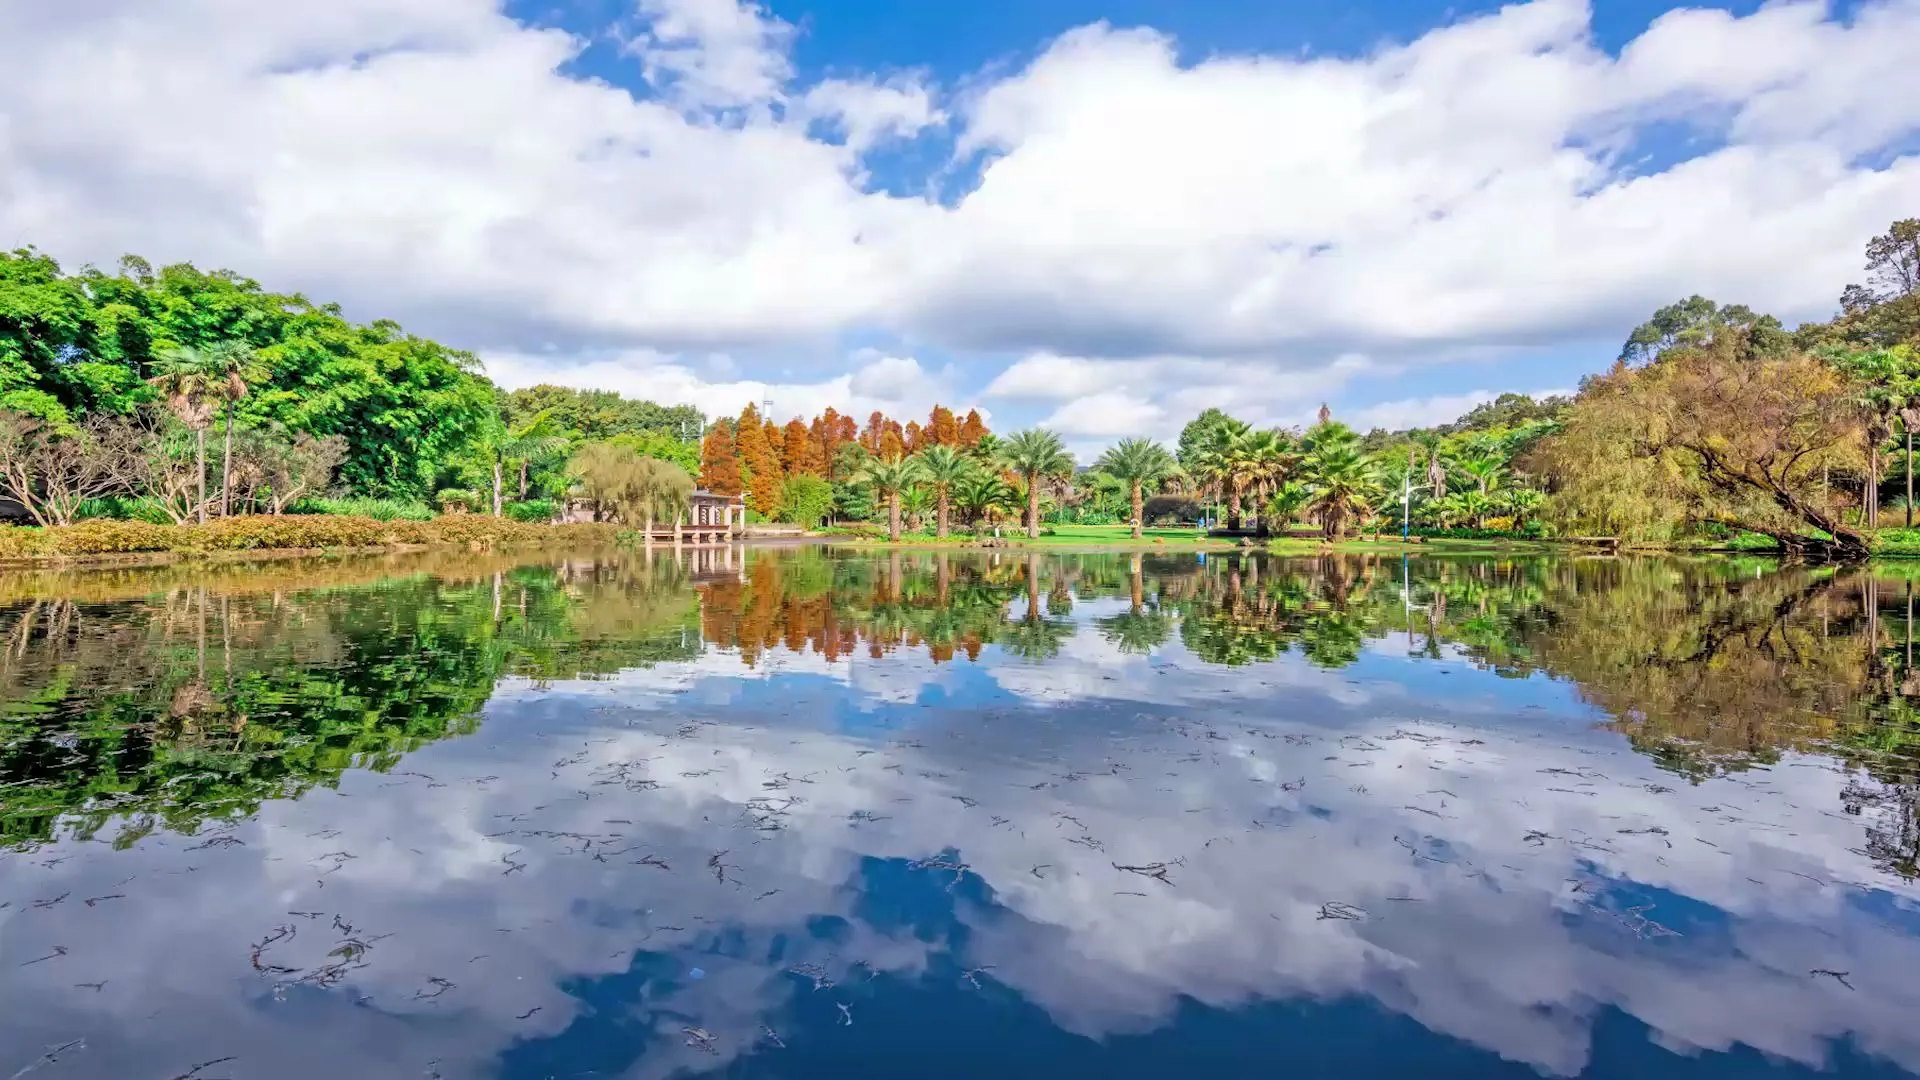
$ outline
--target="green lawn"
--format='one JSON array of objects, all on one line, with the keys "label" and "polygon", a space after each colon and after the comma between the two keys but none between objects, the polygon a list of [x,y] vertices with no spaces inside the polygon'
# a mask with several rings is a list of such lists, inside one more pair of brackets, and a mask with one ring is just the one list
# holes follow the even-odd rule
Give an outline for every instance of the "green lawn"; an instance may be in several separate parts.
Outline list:
[{"label": "green lawn", "polygon": [[[1002,527],[1000,539],[1017,546],[1104,547],[1134,547],[1162,549],[1177,546],[1192,548],[1205,546],[1219,548],[1231,547],[1232,542],[1208,538],[1198,529],[1177,527],[1144,529],[1141,540],[1134,540],[1128,525],[1052,525],[1044,527],[1050,534],[1029,540],[1020,526]],[[945,540],[938,540],[929,533],[903,533],[899,546],[956,546],[974,543],[977,538],[969,534],[951,536]],[[884,538],[852,540],[859,544],[890,546]]]}]

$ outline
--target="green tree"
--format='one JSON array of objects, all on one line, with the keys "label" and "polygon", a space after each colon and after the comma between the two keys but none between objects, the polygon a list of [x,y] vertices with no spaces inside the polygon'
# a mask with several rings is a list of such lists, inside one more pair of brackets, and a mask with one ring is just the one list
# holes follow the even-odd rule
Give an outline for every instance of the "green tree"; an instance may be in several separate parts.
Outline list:
[{"label": "green tree", "polygon": [[1147,487],[1155,487],[1176,473],[1178,466],[1173,457],[1156,441],[1144,438],[1128,438],[1121,440],[1105,452],[1095,465],[1095,469],[1112,476],[1126,484],[1129,493],[1131,534],[1134,539],[1142,538],[1144,525],[1144,499]]},{"label": "green tree", "polygon": [[888,515],[888,539],[893,542],[899,542],[901,530],[901,495],[919,481],[921,475],[918,462],[909,458],[882,458],[875,456],[865,462],[858,476],[861,483],[872,489],[876,496],[886,502]]},{"label": "green tree", "polygon": [[1013,505],[1014,495],[1010,486],[998,475],[982,470],[960,481],[956,486],[954,497],[956,504],[972,524],[992,519],[993,515]]},{"label": "green tree", "polygon": [[214,351],[181,346],[169,349],[156,357],[149,380],[161,393],[168,407],[194,435],[196,447],[196,520],[204,524],[207,517],[206,471],[206,432],[211,423],[215,401],[226,394],[226,356]]},{"label": "green tree", "polygon": [[1330,541],[1342,540],[1348,523],[1365,517],[1385,490],[1374,464],[1361,450],[1358,436],[1342,423],[1326,421],[1315,426],[1302,440],[1303,450],[1301,469],[1308,494],[1306,508],[1320,522],[1324,537]]},{"label": "green tree", "polygon": [[1217,408],[1207,408],[1183,427],[1177,443],[1176,457],[1181,467],[1190,473],[1198,474],[1201,470],[1204,457],[1219,440],[1220,429],[1233,428],[1243,430],[1248,426]]},{"label": "green tree", "polygon": [[944,539],[949,535],[950,507],[956,487],[977,471],[974,461],[953,445],[937,444],[926,449],[918,455],[922,477],[930,489],[936,504],[936,537]]},{"label": "green tree", "polygon": [[807,474],[788,475],[783,487],[781,501],[782,520],[809,528],[817,527],[834,508],[833,486],[822,478]]},{"label": "green tree", "polygon": [[1041,480],[1071,475],[1075,463],[1057,434],[1042,428],[1031,428],[1017,433],[1003,442],[1000,458],[1006,466],[1025,480],[1028,488],[1027,530],[1029,538],[1038,538],[1039,529]]}]

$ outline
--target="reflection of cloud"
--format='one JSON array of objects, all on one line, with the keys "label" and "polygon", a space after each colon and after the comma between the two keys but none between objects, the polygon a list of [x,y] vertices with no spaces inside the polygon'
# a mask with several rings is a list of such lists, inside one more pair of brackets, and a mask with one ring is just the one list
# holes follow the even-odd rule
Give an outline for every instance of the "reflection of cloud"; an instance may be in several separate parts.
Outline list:
[{"label": "reflection of cloud", "polygon": [[[245,846],[181,850],[206,839],[152,840],[133,850],[9,872],[0,937],[9,963],[51,942],[72,948],[61,964],[7,969],[0,1043],[19,1046],[61,1030],[96,1032],[82,1076],[164,1053],[187,1064],[241,1047],[252,1070],[290,1077],[418,1073],[391,1048],[441,1058],[446,1075],[467,1075],[513,1041],[553,1037],[597,1015],[580,986],[630,971],[637,949],[660,969],[634,1022],[654,1035],[636,1076],[712,1061],[681,1043],[685,1023],[716,1033],[724,1059],[742,1052],[813,990],[780,968],[812,963],[851,986],[855,963],[914,978],[951,947],[951,937],[877,925],[863,913],[872,865],[955,852],[975,884],[945,895],[966,931],[962,966],[983,967],[1067,1029],[1094,1037],[1167,1024],[1183,999],[1222,1009],[1274,998],[1367,996],[1443,1034],[1559,1074],[1580,1070],[1596,1015],[1610,1005],[1641,1019],[1671,1045],[1720,1049],[1739,1043],[1808,1063],[1846,1036],[1908,1067],[1920,1066],[1910,1018],[1920,1001],[1920,947],[1859,902],[1913,911],[1915,889],[1882,882],[1856,853],[1858,822],[1834,813],[1843,779],[1813,759],[1680,791],[1610,737],[1513,720],[1480,702],[1420,701],[1288,660],[1237,671],[1204,667],[1179,649],[1123,659],[1084,629],[1047,665],[983,664],[1009,700],[921,699],[917,689],[965,670],[906,652],[842,665],[776,651],[752,671],[721,653],[594,682],[503,686],[478,736],[422,749],[388,775],[352,773],[338,791],[271,805],[232,835]],[[344,935],[326,922],[336,913],[373,943],[366,964],[330,995],[252,970],[247,948],[284,924],[298,932],[265,959],[310,971]],[[911,736],[883,745],[836,731],[832,706],[912,720]],[[129,894],[122,907],[28,907],[60,892]],[[1685,936],[1637,938],[1632,907]],[[1114,867],[1166,863],[1170,885]],[[823,915],[846,921],[832,941],[806,932]],[[1324,917],[1331,902],[1365,911],[1358,921]],[[1806,972],[1844,969],[1855,992]],[[434,977],[457,985],[431,999]],[[106,976],[102,992],[71,986]]]}]

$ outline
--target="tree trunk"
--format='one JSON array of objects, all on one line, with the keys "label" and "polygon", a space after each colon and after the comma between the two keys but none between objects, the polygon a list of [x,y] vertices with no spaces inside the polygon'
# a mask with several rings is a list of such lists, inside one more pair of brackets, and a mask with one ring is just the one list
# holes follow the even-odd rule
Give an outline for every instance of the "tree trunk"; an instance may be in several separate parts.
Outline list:
[{"label": "tree trunk", "polygon": [[196,428],[197,490],[196,520],[201,524],[205,524],[207,519],[205,427]]},{"label": "tree trunk", "polygon": [[225,409],[225,423],[222,479],[220,487],[221,499],[221,516],[229,516],[231,512],[231,502],[229,493],[232,458],[232,436],[233,432],[232,417],[233,406],[230,398]]},{"label": "tree trunk", "polygon": [[1038,518],[1040,505],[1039,476],[1035,474],[1028,477],[1029,494],[1028,499],[1028,512],[1027,531],[1029,539],[1037,539],[1040,535]]},{"label": "tree trunk", "polygon": [[501,462],[496,459],[492,465],[492,516],[499,517],[503,515],[503,479]]},{"label": "tree trunk", "polygon": [[946,488],[942,487],[937,490],[937,507],[936,538],[945,539],[949,534],[949,494]]},{"label": "tree trunk", "polygon": [[1129,574],[1130,611],[1137,615],[1144,609],[1144,602],[1143,557],[1137,552],[1131,556]]},{"label": "tree trunk", "polygon": [[1131,501],[1131,537],[1137,541],[1143,537],[1143,486],[1140,481],[1136,480],[1131,483],[1130,497]]},{"label": "tree trunk", "polygon": [[896,543],[900,540],[901,528],[901,513],[900,494],[897,490],[889,494],[888,515],[888,537],[890,542]]},{"label": "tree trunk", "polygon": [[1243,518],[1241,492],[1237,484],[1230,488],[1228,508],[1228,530],[1233,531],[1240,531]]},{"label": "tree trunk", "polygon": [[1912,528],[1914,523],[1914,510],[1913,505],[1915,494],[1913,474],[1913,443],[1911,426],[1906,426],[1904,436],[1905,474],[1906,493],[1905,524],[1907,528]]},{"label": "tree trunk", "polygon": [[530,460],[523,458],[519,464],[519,497],[523,502],[527,499],[529,487],[529,478]]}]

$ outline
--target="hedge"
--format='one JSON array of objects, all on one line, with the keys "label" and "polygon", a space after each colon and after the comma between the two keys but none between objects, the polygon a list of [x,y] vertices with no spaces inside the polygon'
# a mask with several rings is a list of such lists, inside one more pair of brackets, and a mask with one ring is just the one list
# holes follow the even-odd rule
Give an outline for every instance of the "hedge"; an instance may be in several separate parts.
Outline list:
[{"label": "hedge", "polygon": [[62,527],[44,528],[0,526],[0,558],[50,558],[107,554],[166,552],[192,553],[278,549],[298,550],[413,545],[489,545],[561,540],[611,542],[617,530],[611,525],[557,525],[524,523],[483,515],[456,515],[423,522],[342,516],[288,515],[284,516],[243,516],[218,519],[203,525],[159,525],[137,520],[94,519]]}]

